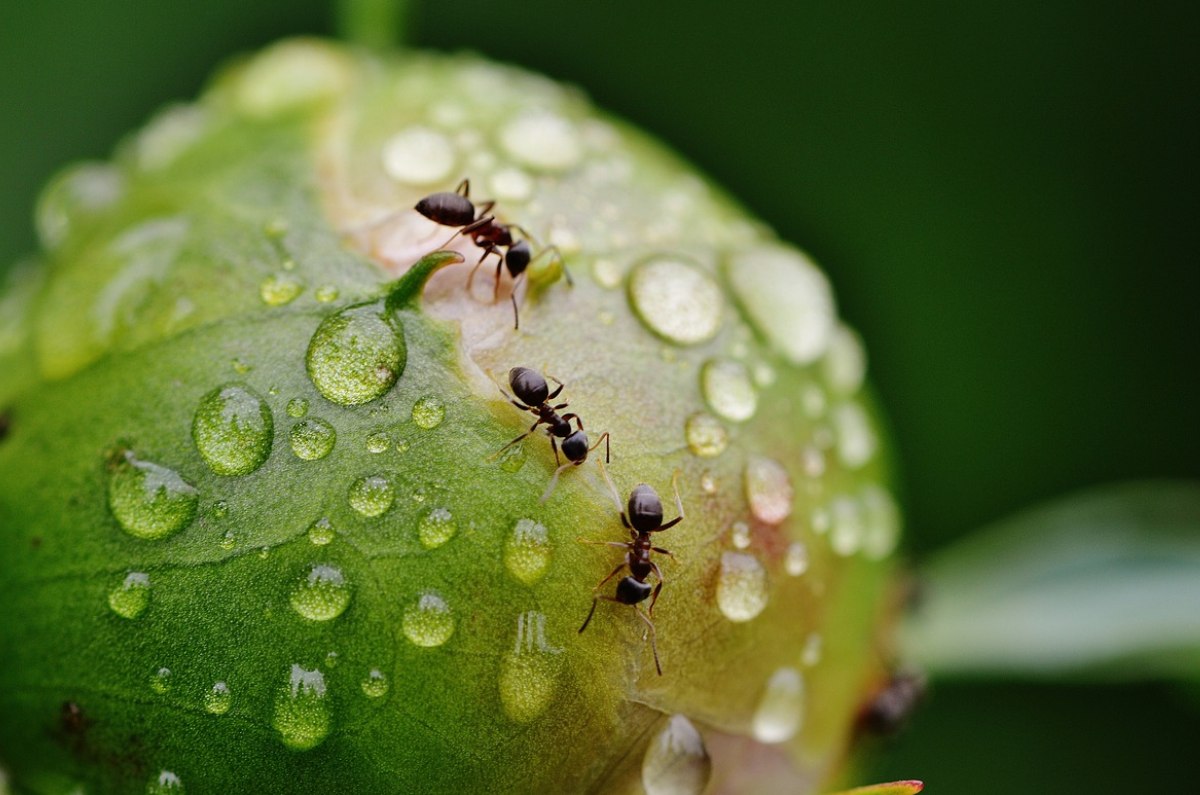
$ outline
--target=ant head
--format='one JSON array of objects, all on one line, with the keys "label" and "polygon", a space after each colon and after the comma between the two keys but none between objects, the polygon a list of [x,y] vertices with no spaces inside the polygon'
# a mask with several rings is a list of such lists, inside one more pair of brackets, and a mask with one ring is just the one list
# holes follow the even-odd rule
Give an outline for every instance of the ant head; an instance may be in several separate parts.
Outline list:
[{"label": "ant head", "polygon": [[646,484],[640,484],[631,491],[627,506],[627,518],[635,530],[642,533],[653,531],[662,525],[663,509],[660,498],[653,488]]},{"label": "ant head", "polygon": [[505,256],[505,265],[511,276],[516,277],[525,271],[531,261],[532,255],[530,246],[527,241],[521,240],[511,245]]},{"label": "ant head", "polygon": [[430,195],[422,199],[415,205],[415,209],[423,216],[441,225],[455,227],[462,227],[472,223],[475,219],[475,207],[469,199],[457,193],[439,192]]},{"label": "ant head", "polygon": [[567,459],[577,464],[581,463],[586,460],[589,452],[588,438],[585,432],[581,429],[575,431],[562,440],[560,447],[563,453]]},{"label": "ant head", "polygon": [[545,378],[538,372],[525,367],[515,367],[510,370],[509,377],[510,386],[517,398],[528,406],[539,406],[546,402],[549,393],[549,389]]}]

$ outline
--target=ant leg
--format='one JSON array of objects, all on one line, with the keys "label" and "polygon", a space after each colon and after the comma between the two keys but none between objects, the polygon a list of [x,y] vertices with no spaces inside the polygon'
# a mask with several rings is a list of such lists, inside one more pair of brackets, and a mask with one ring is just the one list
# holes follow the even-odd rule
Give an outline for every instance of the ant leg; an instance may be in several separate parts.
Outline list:
[{"label": "ant leg", "polygon": [[673,562],[678,564],[679,560],[673,553],[666,549],[658,547],[651,547],[651,550],[657,553],[665,555],[671,558]]},{"label": "ant leg", "polygon": [[619,600],[611,596],[596,594],[593,598],[593,602],[592,607],[584,623],[578,631],[581,634],[586,629],[595,611],[595,607],[600,600],[621,604]]},{"label": "ant leg", "polygon": [[561,381],[553,376],[547,374],[545,377],[558,385],[556,389],[549,393],[547,397],[547,401],[554,399],[560,394],[565,387],[565,384]]},{"label": "ant leg", "polygon": [[576,541],[584,544],[602,546],[608,546],[626,549],[629,549],[629,542],[601,541],[594,541],[582,538],[577,536]]},{"label": "ant leg", "polygon": [[[554,258],[558,261],[568,285],[574,287],[574,282],[565,264],[565,259],[558,247],[553,244],[542,249],[530,260],[530,264],[536,261],[546,254],[553,254]],[[530,237],[527,233],[525,237]]]},{"label": "ant leg", "polygon": [[619,564],[604,578],[592,589],[597,591],[629,565],[628,555],[627,553],[626,559]]},{"label": "ant leg", "polygon": [[541,503],[545,503],[549,498],[553,492],[557,483],[560,473],[569,467],[574,465],[573,461],[557,467],[547,487],[539,501]]},{"label": "ant leg", "polygon": [[557,443],[553,435],[551,435],[550,439],[555,458],[556,467],[560,466],[560,461]]},{"label": "ant leg", "polygon": [[473,282],[477,272],[483,264],[490,251],[486,248],[482,255],[470,272],[467,282],[466,287],[468,295],[471,293]]},{"label": "ant leg", "polygon": [[652,593],[648,610],[648,615],[652,617],[655,604],[665,582],[661,571],[657,565],[652,563],[652,568],[659,580]]},{"label": "ant leg", "polygon": [[481,216],[489,213],[494,207],[496,203],[493,199],[478,203],[477,207],[478,211]]},{"label": "ant leg", "polygon": [[498,458],[504,451],[523,440],[533,433],[534,433],[538,425],[542,423],[540,419],[532,425],[528,431],[522,434],[511,441],[498,450],[498,451],[488,458],[489,461]]},{"label": "ant leg", "polygon": [[679,470],[676,470],[673,476],[672,481],[676,506],[679,515],[674,519],[662,525],[652,532],[660,532],[668,529],[676,525],[685,517],[678,486]]},{"label": "ant leg", "polygon": [[510,293],[510,301],[512,305],[514,314],[514,330],[519,330],[519,310],[516,298],[518,283],[524,276],[524,271],[513,279],[512,290]]},{"label": "ant leg", "polygon": [[576,414],[572,413],[569,413],[561,415],[561,419],[568,422],[573,419],[576,421],[577,426],[579,430],[584,430],[583,424],[581,418]]},{"label": "ant leg", "polygon": [[634,606],[635,611],[647,625],[649,629],[649,635],[657,672],[661,676],[662,670],[658,655],[656,643],[656,635],[654,625],[650,618],[635,605]]},{"label": "ant leg", "polygon": [[465,198],[469,198],[469,178],[464,178],[455,189],[455,193],[464,197]]},{"label": "ant leg", "polygon": [[622,521],[625,528],[632,530],[631,526],[627,519],[616,488],[607,472],[607,470],[603,463],[597,462],[603,478],[607,485],[614,504],[621,516]]},{"label": "ant leg", "polygon": [[609,444],[610,434],[606,431],[596,442],[596,443],[589,448],[589,453],[600,446],[601,442],[604,442],[606,447],[606,455],[605,460],[610,463],[610,448]]}]

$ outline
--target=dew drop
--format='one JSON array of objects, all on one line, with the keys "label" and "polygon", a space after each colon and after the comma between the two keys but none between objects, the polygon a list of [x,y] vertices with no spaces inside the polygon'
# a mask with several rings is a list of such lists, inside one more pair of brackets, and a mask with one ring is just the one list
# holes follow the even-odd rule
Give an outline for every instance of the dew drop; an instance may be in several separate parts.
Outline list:
[{"label": "dew drop", "polygon": [[628,295],[633,308],[647,328],[667,341],[682,345],[694,345],[711,339],[720,327],[724,301],[719,287],[712,278],[694,266],[679,259],[660,257],[643,262],[635,268],[628,282]]},{"label": "dew drop", "polygon": [[767,604],[768,596],[766,573],[758,559],[752,555],[740,552],[726,552],[722,554],[716,591],[718,607],[725,616],[734,622],[743,622],[751,620],[760,614]]},{"label": "dew drop", "polygon": [[285,305],[296,299],[303,290],[303,284],[295,277],[288,273],[277,273],[268,277],[261,282],[259,288],[260,298],[266,305],[276,307]]},{"label": "dew drop", "polygon": [[448,542],[457,532],[457,523],[450,511],[445,508],[435,508],[425,515],[418,524],[418,537],[422,545],[428,549],[437,548]]},{"label": "dew drop", "polygon": [[316,289],[314,296],[319,303],[329,303],[336,300],[340,294],[339,289],[333,285],[322,285]]},{"label": "dew drop", "polygon": [[786,519],[792,512],[794,494],[790,478],[784,467],[775,460],[761,456],[750,456],[747,462],[744,475],[746,494],[751,511],[758,520],[771,525],[777,525]]},{"label": "dew drop", "polygon": [[172,683],[172,673],[170,669],[165,667],[161,667],[151,674],[149,682],[152,690],[159,695],[164,695],[171,689]]},{"label": "dew drop", "polygon": [[832,293],[826,277],[806,257],[796,250],[780,247],[764,247],[738,253],[727,262],[728,280],[748,318],[778,351],[795,364],[806,364],[814,361],[824,353],[832,335],[835,311]]},{"label": "dew drop", "polygon": [[402,628],[406,637],[415,645],[429,648],[443,645],[453,635],[455,623],[449,606],[439,594],[431,591],[421,594],[416,602],[406,607],[402,620]]},{"label": "dew drop", "polygon": [[351,598],[351,591],[340,568],[323,564],[313,564],[306,575],[293,588],[289,600],[292,607],[300,616],[313,621],[329,621],[339,616],[346,610]]},{"label": "dew drop", "polygon": [[820,506],[813,509],[809,517],[809,523],[814,533],[820,535],[825,533],[829,530],[831,523],[831,519],[828,509]]},{"label": "dew drop", "polygon": [[801,455],[801,465],[805,475],[811,479],[818,479],[826,472],[826,462],[824,452],[818,447],[814,445],[809,445],[802,450]]},{"label": "dew drop", "polygon": [[648,745],[642,762],[641,779],[646,795],[702,795],[711,779],[712,763],[699,731],[684,715],[676,714],[667,720],[664,726]]},{"label": "dew drop", "polygon": [[309,410],[310,404],[307,399],[300,397],[290,399],[286,407],[286,413],[291,417],[297,419],[305,417]]},{"label": "dew drop", "polygon": [[702,474],[700,481],[700,486],[703,493],[711,495],[716,493],[718,485],[715,476],[710,472],[706,472]]},{"label": "dew drop", "polygon": [[336,536],[336,532],[330,520],[326,517],[322,517],[314,522],[310,527],[308,531],[308,537],[311,543],[317,546],[323,546],[332,542]]},{"label": "dew drop", "polygon": [[812,667],[816,665],[820,662],[822,656],[823,644],[822,636],[816,632],[812,632],[806,637],[801,654],[801,663],[807,667]]},{"label": "dew drop", "polygon": [[323,419],[315,417],[294,424],[290,430],[289,439],[293,453],[300,459],[309,461],[322,459],[332,451],[336,443],[336,431],[330,423]]},{"label": "dew drop", "polygon": [[699,412],[689,416],[685,422],[685,437],[690,451],[697,456],[707,458],[715,457],[721,454],[727,448],[729,439],[728,432],[718,419],[707,413]]},{"label": "dew drop", "polygon": [[498,200],[509,202],[520,202],[528,200],[533,194],[534,182],[531,176],[521,169],[508,167],[498,170],[490,177],[489,184],[493,196]]},{"label": "dew drop", "polygon": [[498,464],[500,469],[505,472],[510,474],[518,472],[522,468],[526,462],[527,456],[525,452],[524,445],[514,445],[503,452],[500,457]]},{"label": "dew drop", "polygon": [[789,545],[785,554],[785,570],[790,576],[797,577],[802,575],[808,570],[809,562],[809,556],[807,547],[803,542],[795,541]]},{"label": "dew drop", "polygon": [[847,467],[856,469],[864,465],[875,455],[877,442],[866,413],[858,403],[847,403],[834,408],[833,419],[836,430],[838,456]]},{"label": "dew drop", "polygon": [[223,519],[229,514],[229,507],[227,501],[221,500],[213,504],[211,511],[211,516],[215,519]]},{"label": "dew drop", "polygon": [[610,289],[619,287],[624,277],[624,270],[615,260],[605,257],[600,257],[591,262],[591,271],[593,278],[600,286]]},{"label": "dew drop", "polygon": [[38,198],[35,217],[37,231],[43,247],[51,251],[63,244],[71,235],[73,225],[86,224],[119,202],[125,193],[125,177],[118,169],[108,163],[85,163],[70,167],[55,177]]},{"label": "dew drop", "polygon": [[356,405],[368,402],[385,394],[394,384],[403,370],[406,362],[406,348],[402,329],[398,320],[388,314],[381,303],[353,305],[328,317],[319,325],[309,343],[306,358],[307,371],[315,387],[326,399],[341,405]]},{"label": "dew drop", "polygon": [[752,417],[756,411],[758,398],[757,393],[746,368],[742,363],[727,359],[714,359],[705,363],[701,371],[701,385],[704,398],[712,410],[719,416],[734,422],[742,422]]},{"label": "dew drop", "polygon": [[294,750],[309,750],[320,744],[327,736],[330,726],[330,714],[326,696],[326,686],[323,674],[318,670],[308,670],[295,663],[291,668],[289,681],[277,694],[272,725],[279,734],[284,746]]},{"label": "dew drop", "polygon": [[456,157],[453,145],[447,137],[438,131],[422,126],[412,126],[395,134],[384,143],[382,153],[382,166],[388,176],[400,183],[417,186],[430,185],[446,178],[455,167]]},{"label": "dew drop", "polygon": [[182,795],[185,791],[184,784],[178,775],[171,771],[162,770],[147,783],[146,790],[146,795]]},{"label": "dew drop", "polygon": [[357,479],[351,486],[348,493],[349,504],[359,514],[368,518],[378,517],[391,508],[395,499],[395,492],[392,483],[386,478],[382,476],[365,476]]},{"label": "dew drop", "polygon": [[805,687],[801,673],[793,667],[782,667],[771,675],[761,696],[753,717],[752,728],[755,738],[764,743],[782,743],[792,738],[801,727],[803,720]]},{"label": "dew drop", "polygon": [[204,696],[204,707],[207,712],[214,715],[223,715],[229,710],[232,700],[232,696],[229,688],[226,682],[222,681],[216,681]]},{"label": "dew drop", "polygon": [[818,384],[808,384],[802,389],[800,397],[802,406],[806,415],[810,418],[817,419],[823,416],[827,407],[827,399],[824,391]]},{"label": "dew drop", "polygon": [[730,532],[731,542],[735,548],[743,550],[748,548],[751,543],[751,530],[749,526],[746,522],[738,521],[731,526]]},{"label": "dew drop", "polygon": [[852,497],[841,496],[834,499],[831,503],[832,523],[830,531],[830,546],[837,555],[846,556],[856,553],[862,546],[864,535],[864,519],[860,506]]},{"label": "dew drop", "polygon": [[875,484],[869,484],[863,488],[860,496],[865,524],[862,548],[867,558],[874,560],[881,560],[894,552],[900,533],[900,512],[890,492]]},{"label": "dew drop", "polygon": [[425,396],[416,401],[413,406],[411,415],[414,424],[423,429],[430,430],[439,426],[443,421],[445,414],[445,407],[441,400],[433,396]]},{"label": "dew drop", "polygon": [[363,693],[369,698],[376,699],[384,697],[389,691],[389,682],[385,674],[377,668],[369,671],[367,675],[362,681],[360,685]]},{"label": "dew drop", "polygon": [[197,449],[215,475],[240,476],[256,471],[267,458],[271,450],[273,438],[273,419],[270,409],[259,396],[242,386],[231,384],[214,389],[202,398],[193,419],[192,434]]},{"label": "dew drop", "polygon": [[236,545],[236,534],[231,530],[225,532],[218,543],[221,549],[226,550],[232,550]]},{"label": "dew drop", "polygon": [[380,454],[387,451],[391,443],[390,437],[387,431],[380,430],[370,433],[366,439],[366,448],[369,453],[374,454]]},{"label": "dew drop", "polygon": [[111,466],[108,487],[109,506],[114,516],[125,531],[135,537],[147,540],[161,539],[170,536],[190,524],[196,514],[199,499],[197,490],[175,471],[150,462],[137,459],[131,451],[125,451],[122,457]]},{"label": "dew drop", "polygon": [[151,583],[148,574],[141,572],[129,572],[123,579],[122,583],[108,593],[108,603],[113,612],[124,619],[135,619],[143,613],[149,604]]},{"label": "dew drop", "polygon": [[854,331],[843,325],[839,325],[835,330],[830,341],[830,345],[822,364],[826,380],[834,392],[848,397],[858,392],[864,382],[866,370],[866,357],[861,340]]},{"label": "dew drop", "polygon": [[545,110],[519,114],[504,125],[500,132],[500,142],[506,153],[518,161],[532,168],[547,171],[563,171],[575,165],[582,155],[578,132],[572,123],[558,114]]},{"label": "dew drop", "polygon": [[517,521],[505,547],[504,560],[506,567],[515,578],[526,585],[531,585],[539,580],[546,572],[550,559],[550,547],[547,530],[545,526],[533,520],[525,518]]},{"label": "dew drop", "polygon": [[502,657],[498,683],[502,707],[509,718],[518,723],[528,723],[544,713],[554,696],[560,669],[560,649],[549,645],[545,636],[545,615],[535,610],[519,614],[515,648]]}]

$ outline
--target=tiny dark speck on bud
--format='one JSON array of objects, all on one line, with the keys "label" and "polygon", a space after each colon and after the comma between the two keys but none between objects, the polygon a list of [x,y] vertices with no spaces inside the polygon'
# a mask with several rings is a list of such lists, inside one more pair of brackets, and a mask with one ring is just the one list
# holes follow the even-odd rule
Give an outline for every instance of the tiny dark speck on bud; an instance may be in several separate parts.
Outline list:
[{"label": "tiny dark speck on bud", "polygon": [[12,426],[12,418],[11,411],[7,410],[0,411],[0,441],[5,440],[9,434]]}]

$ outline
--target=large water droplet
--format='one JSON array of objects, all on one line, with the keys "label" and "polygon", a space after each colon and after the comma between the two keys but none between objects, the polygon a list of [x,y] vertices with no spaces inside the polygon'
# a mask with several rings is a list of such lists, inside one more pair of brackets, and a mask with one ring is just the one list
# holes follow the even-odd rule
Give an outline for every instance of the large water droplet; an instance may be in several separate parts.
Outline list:
[{"label": "large water droplet", "polygon": [[357,479],[351,486],[348,493],[349,504],[359,514],[368,518],[378,517],[390,509],[394,502],[395,496],[394,488],[390,480],[382,476],[365,476]]},{"label": "large water droplet", "polygon": [[260,299],[269,306],[283,306],[294,300],[300,295],[304,288],[303,284],[293,275],[286,273],[278,273],[268,277],[260,283]]},{"label": "large water droplet", "polygon": [[530,519],[520,519],[516,523],[505,547],[504,562],[510,573],[517,579],[527,585],[531,585],[539,580],[547,570],[550,558],[550,547],[547,530],[545,526]]},{"label": "large water droplet", "polygon": [[165,695],[171,689],[173,682],[173,677],[172,672],[169,668],[161,667],[152,673],[149,680],[151,689],[156,693],[160,695]]},{"label": "large water droplet", "polygon": [[441,546],[450,540],[455,534],[457,530],[457,524],[451,512],[445,508],[435,508],[422,518],[418,525],[418,538],[424,547],[431,549]]},{"label": "large water droplet", "polygon": [[313,621],[327,621],[342,615],[350,601],[351,591],[340,569],[333,566],[322,564],[313,564],[306,576],[297,583],[290,594],[290,604],[299,615]]},{"label": "large water droplet", "polygon": [[223,715],[229,710],[232,700],[232,695],[226,682],[222,681],[216,681],[204,696],[204,707],[207,712],[214,715]]},{"label": "large water droplet", "polygon": [[727,447],[729,439],[728,432],[718,419],[704,412],[699,412],[689,416],[685,422],[685,436],[690,452],[700,457],[714,457],[720,455]]},{"label": "large water droplet", "polygon": [[502,658],[498,684],[501,702],[505,712],[511,719],[519,723],[528,723],[546,711],[555,693],[560,665],[558,655],[562,650],[549,645],[545,636],[545,615],[535,610],[519,615],[515,648]]},{"label": "large water droplet", "polygon": [[126,619],[134,619],[141,615],[149,604],[151,583],[148,574],[141,572],[129,572],[120,584],[111,591],[108,596],[108,603],[113,612]]},{"label": "large water droplet", "polygon": [[720,327],[724,302],[720,289],[714,280],[696,267],[679,259],[660,257],[643,262],[634,269],[628,283],[629,300],[638,316],[651,331],[668,341],[683,345],[697,344],[712,338]]},{"label": "large water droplet", "polygon": [[836,407],[832,415],[836,430],[838,455],[844,464],[852,470],[864,465],[874,456],[877,446],[877,441],[869,420],[861,405],[855,403],[846,403]]},{"label": "large water droplet", "polygon": [[792,513],[794,493],[790,478],[784,467],[775,460],[761,456],[751,456],[747,461],[744,478],[747,499],[752,513],[760,521],[771,525],[779,524]]},{"label": "large water droplet", "polygon": [[147,783],[146,790],[146,795],[182,795],[185,791],[184,784],[178,775],[171,771],[162,770]]},{"label": "large water droplet", "polygon": [[806,364],[815,360],[825,352],[831,338],[835,312],[832,293],[825,277],[806,257],[796,250],[780,247],[764,247],[738,253],[727,262],[727,278],[749,319],[775,348],[795,364]]},{"label": "large water droplet", "polygon": [[308,670],[295,663],[291,668],[288,684],[280,690],[276,698],[272,725],[279,734],[284,745],[294,750],[308,750],[317,746],[326,738],[330,727],[330,712],[326,697],[326,686],[323,674],[318,670]]},{"label": "large water droplet", "polygon": [[246,475],[258,469],[270,454],[273,440],[273,419],[269,407],[260,397],[243,386],[231,384],[217,388],[203,397],[193,418],[192,433],[196,447],[214,473],[226,476]]},{"label": "large water droplet", "polygon": [[404,184],[419,186],[430,185],[446,178],[454,168],[456,157],[453,145],[447,137],[438,131],[422,126],[412,126],[395,134],[384,143],[382,157],[384,171],[393,179]]},{"label": "large water droplet", "polygon": [[766,606],[768,599],[767,579],[765,570],[757,558],[750,554],[738,552],[724,552],[721,558],[716,593],[718,607],[725,616],[735,622],[747,622],[759,615]]},{"label": "large water droplet", "polygon": [[137,459],[131,451],[125,451],[122,456],[111,465],[108,487],[109,506],[114,516],[125,531],[137,538],[151,540],[164,538],[178,532],[192,521],[196,513],[199,499],[197,490],[175,471],[150,462]]},{"label": "large water droplet", "polygon": [[378,669],[371,669],[361,683],[361,689],[366,696],[373,699],[381,698],[387,694],[389,690],[389,683],[387,677]]},{"label": "large water droplet", "polygon": [[381,302],[351,306],[328,317],[318,327],[310,341],[306,357],[307,371],[315,387],[326,399],[341,405],[358,405],[378,398],[390,389],[404,369],[406,358],[406,348],[401,324],[386,311]]},{"label": "large water droplet", "polygon": [[641,779],[646,795],[703,795],[711,777],[712,763],[700,733],[685,716],[678,714],[668,719],[663,727],[648,745],[642,763]]},{"label": "large water droplet", "polygon": [[336,432],[332,425],[324,419],[313,417],[294,424],[291,429],[289,435],[290,444],[293,452],[297,457],[306,460],[318,460],[328,455],[333,449],[336,443]]},{"label": "large water droplet", "polygon": [[572,122],[548,109],[529,112],[522,112],[504,125],[500,132],[500,142],[504,150],[512,157],[523,164],[533,168],[548,171],[563,171],[575,165],[582,155],[578,132]]},{"label": "large water droplet", "polygon": [[425,396],[415,402],[411,413],[414,424],[423,429],[430,430],[441,424],[445,415],[445,407],[441,400],[433,396]]},{"label": "large water droplet", "polygon": [[330,520],[326,517],[322,517],[313,523],[308,530],[308,537],[311,543],[318,546],[323,546],[332,542],[336,536],[336,532]]},{"label": "large water droplet", "polygon": [[780,743],[791,739],[801,727],[803,721],[805,693],[803,677],[799,671],[790,667],[781,667],[770,677],[762,694],[753,717],[752,728],[755,738],[764,743]]},{"label": "large water droplet", "polygon": [[752,417],[756,411],[758,396],[746,367],[738,361],[719,359],[707,361],[701,371],[701,385],[705,400],[716,414],[728,420],[736,422],[744,421]]},{"label": "large water droplet", "polygon": [[454,634],[455,622],[448,604],[439,594],[432,592],[425,592],[412,604],[405,608],[402,620],[402,628],[405,635],[415,645],[423,647],[435,647],[443,645]]}]

